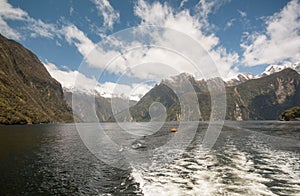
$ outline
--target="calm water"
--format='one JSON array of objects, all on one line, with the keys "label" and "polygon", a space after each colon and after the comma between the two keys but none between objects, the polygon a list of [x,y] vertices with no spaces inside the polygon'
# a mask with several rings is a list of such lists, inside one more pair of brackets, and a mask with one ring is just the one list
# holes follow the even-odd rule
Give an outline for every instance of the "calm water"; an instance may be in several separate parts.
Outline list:
[{"label": "calm water", "polygon": [[[133,127],[129,124],[123,124],[126,128],[140,133],[136,135],[125,133],[117,124],[109,123],[103,125],[105,132],[113,141],[119,145],[119,158],[128,164],[128,168],[124,170],[113,167],[109,163],[109,152],[105,160],[99,160],[86,148],[73,124],[47,125],[0,126],[0,195],[30,195],[51,194],[74,195],[193,195],[300,195],[300,122],[291,122],[250,121],[246,122],[226,122],[219,137],[213,149],[209,150],[201,148],[201,143],[207,127],[207,123],[200,123],[195,136],[190,144],[184,138],[178,141],[178,147],[167,145],[177,133],[169,133],[169,129],[179,124],[173,123],[167,123],[157,132],[148,136],[141,136],[143,131],[152,128],[142,123]],[[88,130],[93,129],[94,124],[80,124]],[[107,144],[102,147],[107,150]],[[187,148],[180,149],[183,145]]]}]

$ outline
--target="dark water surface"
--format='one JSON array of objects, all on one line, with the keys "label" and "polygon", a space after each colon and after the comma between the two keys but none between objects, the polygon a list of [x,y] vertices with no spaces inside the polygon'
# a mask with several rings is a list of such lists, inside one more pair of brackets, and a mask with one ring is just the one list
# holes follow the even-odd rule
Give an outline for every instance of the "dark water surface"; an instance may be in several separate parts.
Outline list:
[{"label": "dark water surface", "polygon": [[[117,124],[111,123],[102,124],[107,134],[115,142],[120,145],[120,153],[133,152],[140,154],[148,154],[144,162],[143,158],[134,164],[129,162],[129,168],[124,170],[113,167],[106,161],[98,160],[85,146],[78,133],[74,124],[5,126],[0,126],[0,195],[39,195],[44,194],[59,195],[300,195],[300,122],[246,121],[248,122],[226,122],[219,137],[213,149],[207,150],[201,148],[201,143],[207,127],[206,123],[199,123],[197,133],[186,149],[175,148],[158,148],[171,141],[174,134],[169,133],[169,129],[178,125],[177,123],[167,123],[157,132],[148,136],[126,134],[120,132],[121,128]],[[141,123],[130,128],[130,124],[123,125],[134,130],[145,130],[145,124]],[[79,125],[89,129],[94,125],[88,124]],[[146,166],[137,163],[147,162]]]}]

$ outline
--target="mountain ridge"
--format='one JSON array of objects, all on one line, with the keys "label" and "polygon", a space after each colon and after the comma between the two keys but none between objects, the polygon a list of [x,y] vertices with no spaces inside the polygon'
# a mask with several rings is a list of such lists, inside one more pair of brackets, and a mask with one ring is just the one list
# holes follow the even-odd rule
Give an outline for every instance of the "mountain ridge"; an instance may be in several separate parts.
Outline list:
[{"label": "mountain ridge", "polygon": [[[263,72],[261,74],[255,75],[249,72],[242,72],[230,78],[226,79],[222,79],[224,82],[225,86],[233,86],[244,83],[245,82],[249,80],[256,79],[270,75],[281,71],[288,68],[292,69],[296,71],[300,74],[300,62],[295,62],[297,63],[288,63],[280,65],[271,65],[267,66]],[[100,90],[99,89],[96,85],[95,89],[84,89],[65,87],[66,91],[76,93],[83,93],[88,95],[89,96],[96,94],[98,94],[103,97],[106,98],[111,98],[115,97],[120,98],[125,98],[120,95],[108,93]],[[163,81],[170,81],[174,80],[171,78],[178,78],[183,76],[188,77],[193,77],[192,75],[184,72],[180,74],[175,76],[170,76],[172,77],[161,80]],[[135,99],[131,100],[138,101],[137,97],[142,97],[142,95],[134,95]],[[202,80],[197,80],[198,82]]]},{"label": "mountain ridge", "polygon": [[[226,86],[227,104],[227,108],[226,119],[231,120],[276,120],[278,117],[284,110],[294,106],[300,104],[300,75],[295,70],[288,68],[265,77],[249,79],[243,83],[233,86]],[[153,102],[156,101],[160,102],[165,106],[168,113],[167,120],[173,121],[180,120],[180,104],[178,98],[171,89],[165,86],[163,82],[162,82],[149,91],[136,105],[130,108],[133,121],[149,121],[150,117],[148,109]],[[198,81],[191,79],[193,88],[194,88],[198,98],[199,106],[201,113],[201,120],[209,120],[211,109],[211,104],[210,95],[207,89],[207,85],[204,80]],[[191,109],[191,113],[196,112]]]},{"label": "mountain ridge", "polygon": [[[17,42],[8,39],[0,35],[0,106],[1,110],[0,115],[0,124],[15,124],[38,123],[61,122],[73,122],[73,115],[71,110],[72,102],[72,92],[63,91],[60,83],[53,79],[44,66],[34,54]],[[269,65],[264,73],[256,77],[249,73],[242,73],[238,75],[231,82],[221,80],[226,88],[227,101],[227,108],[226,119],[233,120],[255,120],[259,119],[263,120],[276,119],[285,110],[300,104],[300,63],[295,63],[282,66]],[[208,89],[207,81],[203,80],[197,80],[191,75],[183,72],[179,75],[163,80],[144,95],[137,103],[117,97],[115,98],[106,98],[101,96],[101,94],[89,94],[82,92],[75,92],[83,101],[87,95],[89,95],[88,101],[95,96],[97,118],[102,122],[118,120],[119,121],[147,121],[151,120],[151,116],[148,111],[152,103],[158,102],[164,105],[168,114],[166,120],[173,121],[183,120],[179,99],[194,102],[191,98],[191,92],[195,90],[198,101],[199,108],[191,108],[189,116],[194,120],[208,120],[211,112],[211,98]],[[122,111],[130,106],[129,110],[132,115],[128,116],[127,112],[123,117]],[[171,89],[176,87],[176,93]],[[90,103],[82,102],[83,105]]]}]

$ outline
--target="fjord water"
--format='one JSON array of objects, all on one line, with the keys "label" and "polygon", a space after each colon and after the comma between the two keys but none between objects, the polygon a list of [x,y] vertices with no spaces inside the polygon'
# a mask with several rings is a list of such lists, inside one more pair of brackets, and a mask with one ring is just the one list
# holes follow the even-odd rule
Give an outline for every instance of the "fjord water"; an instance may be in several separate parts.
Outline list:
[{"label": "fjord water", "polygon": [[[79,135],[74,124],[29,125],[15,126],[0,126],[0,195],[64,194],[71,195],[118,195],[122,194],[129,195],[184,195],[300,195],[300,122],[253,121],[235,122],[226,122],[216,143],[211,150],[201,148],[201,143],[207,127],[207,123],[200,122],[195,136],[186,149],[162,148],[165,150],[155,150],[167,143],[178,133],[169,133],[169,128],[176,127],[179,123],[167,123],[157,132],[152,135],[145,136],[141,133],[135,135],[122,133],[119,125],[112,123],[103,124],[105,131],[117,144],[120,140],[120,152],[127,150],[143,154],[151,149],[152,154],[145,161],[146,165],[130,164],[129,168],[124,170],[113,167],[106,161],[99,160],[86,148]],[[147,130],[146,124],[140,123],[139,126],[132,127],[132,130]],[[89,130],[93,124],[81,124]],[[130,128],[130,123],[123,126]],[[176,152],[179,156],[171,157]]]}]

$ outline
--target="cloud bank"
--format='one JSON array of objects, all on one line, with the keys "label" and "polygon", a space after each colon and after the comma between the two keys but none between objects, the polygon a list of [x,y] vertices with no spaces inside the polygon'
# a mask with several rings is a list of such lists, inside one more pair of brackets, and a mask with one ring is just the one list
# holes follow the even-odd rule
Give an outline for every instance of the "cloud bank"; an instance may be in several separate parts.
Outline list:
[{"label": "cloud bank", "polygon": [[253,66],[267,64],[280,64],[286,61],[296,62],[299,61],[300,55],[300,2],[297,0],[292,0],[279,12],[267,18],[265,22],[266,23],[266,27],[264,32],[256,32],[251,34],[247,34],[247,40],[240,44],[243,49],[244,49],[242,61],[244,65],[249,66]]}]

